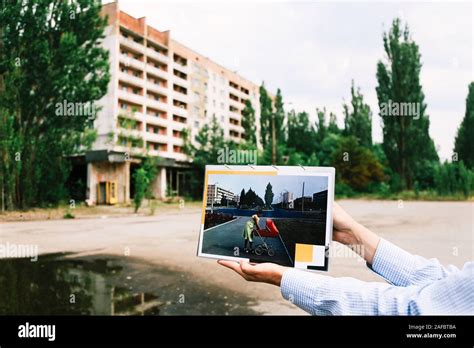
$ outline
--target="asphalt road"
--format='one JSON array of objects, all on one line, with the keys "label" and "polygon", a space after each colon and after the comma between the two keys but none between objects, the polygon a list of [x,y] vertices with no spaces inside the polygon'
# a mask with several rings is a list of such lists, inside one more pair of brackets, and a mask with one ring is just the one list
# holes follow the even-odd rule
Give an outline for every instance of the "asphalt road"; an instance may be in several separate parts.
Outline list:
[{"label": "asphalt road", "polygon": [[[303,311],[282,299],[279,288],[270,285],[244,281],[240,276],[216,264],[215,260],[196,257],[201,215],[199,209],[184,208],[180,213],[143,217],[138,217],[131,215],[120,217],[103,216],[70,220],[54,220],[23,222],[12,222],[0,224],[0,243],[34,244],[38,246],[40,254],[68,251],[82,255],[107,254],[120,256],[125,259],[129,256],[140,259],[157,268],[163,266],[174,271],[176,276],[200,282],[204,288],[208,287],[232,289],[256,300],[248,306],[261,313],[274,314],[304,314]],[[345,200],[339,202],[355,219],[388,240],[413,253],[429,258],[438,258],[442,264],[452,264],[460,268],[467,260],[473,260],[474,240],[474,204],[470,202],[412,202],[382,201]],[[361,259],[348,249],[335,242],[331,250],[335,254],[330,256],[329,271],[325,274],[337,277],[353,277],[365,281],[385,281],[369,270]]]},{"label": "asphalt road", "polygon": [[[270,257],[266,254],[259,255],[244,253],[244,244],[243,231],[246,223],[250,217],[237,217],[235,220],[216,226],[204,231],[203,240],[203,253],[226,256],[235,256],[236,246],[241,257],[249,258],[251,261],[260,262],[266,262],[270,261],[289,266],[291,262],[280,239],[278,238],[265,238],[265,242],[273,248],[275,255]],[[253,236],[253,246],[254,250],[258,245],[263,245],[263,239],[257,236]],[[266,218],[260,218],[259,226],[266,226]]]}]

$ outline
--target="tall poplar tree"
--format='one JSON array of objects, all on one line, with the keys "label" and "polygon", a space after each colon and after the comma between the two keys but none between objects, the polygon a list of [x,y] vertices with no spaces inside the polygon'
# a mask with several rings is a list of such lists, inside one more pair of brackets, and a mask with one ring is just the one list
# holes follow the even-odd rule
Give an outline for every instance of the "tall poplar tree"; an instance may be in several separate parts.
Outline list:
[{"label": "tall poplar tree", "polygon": [[260,87],[259,93],[260,95],[259,99],[260,103],[260,139],[262,147],[265,149],[267,145],[270,145],[271,139],[271,122],[273,111],[272,101],[265,87],[264,82]]},{"label": "tall poplar tree", "polygon": [[244,138],[249,144],[255,145],[257,140],[256,122],[255,111],[251,104],[250,100],[247,99],[245,103],[245,107],[242,111],[242,126],[245,132],[244,134]]},{"label": "tall poplar tree", "polygon": [[352,81],[351,90],[351,99],[350,104],[343,104],[344,120],[344,135],[349,136],[353,136],[358,139],[360,145],[367,147],[372,146],[372,113],[369,105],[364,102],[364,98],[359,89],[354,86],[354,81]]},{"label": "tall poplar tree", "polygon": [[[420,164],[429,161],[439,161],[433,141],[429,134],[429,119],[426,113],[426,106],[420,80],[420,73],[422,65],[418,46],[411,38],[407,25],[403,30],[400,19],[395,19],[389,32],[383,34],[383,40],[386,59],[378,62],[376,75],[378,83],[376,89],[383,129],[383,148],[392,171],[400,177],[401,189],[411,189]],[[403,115],[399,113],[401,109],[408,105],[418,112],[411,115]],[[397,113],[391,112],[387,114],[386,110],[391,110],[392,106],[398,107]]]},{"label": "tall poplar tree", "polygon": [[454,150],[458,157],[459,162],[461,159],[467,167],[474,170],[474,82],[470,82],[468,89],[468,95],[466,101],[466,110],[465,115],[456,134]]}]

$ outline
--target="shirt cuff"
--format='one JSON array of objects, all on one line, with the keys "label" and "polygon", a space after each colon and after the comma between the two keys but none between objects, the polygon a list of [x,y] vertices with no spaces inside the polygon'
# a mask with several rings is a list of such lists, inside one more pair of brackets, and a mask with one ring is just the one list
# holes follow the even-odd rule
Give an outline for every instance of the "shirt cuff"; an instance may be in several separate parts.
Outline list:
[{"label": "shirt cuff", "polygon": [[372,265],[368,265],[373,271],[380,275],[393,284],[399,286],[408,286],[412,271],[413,259],[413,255],[400,248],[384,239],[380,239],[379,243],[374,256]]},{"label": "shirt cuff", "polygon": [[303,279],[307,276],[302,271],[295,269],[287,269],[283,274],[280,286],[283,298],[287,300],[296,305],[304,310],[309,313],[311,312],[312,304],[311,294],[314,290],[314,283],[311,289],[304,289],[304,283]]},{"label": "shirt cuff", "polygon": [[283,274],[280,287],[283,298],[289,301],[312,315],[326,315],[331,314],[330,312],[319,308],[318,303],[324,292],[329,293],[326,289],[326,285],[325,280],[327,276],[311,273],[296,269],[288,269]]}]

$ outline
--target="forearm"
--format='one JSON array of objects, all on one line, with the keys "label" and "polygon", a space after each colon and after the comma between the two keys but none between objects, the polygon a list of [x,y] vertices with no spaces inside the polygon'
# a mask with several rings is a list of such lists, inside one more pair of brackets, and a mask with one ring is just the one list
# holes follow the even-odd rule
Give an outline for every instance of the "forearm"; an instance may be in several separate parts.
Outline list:
[{"label": "forearm", "polygon": [[373,263],[373,259],[380,241],[380,237],[370,230],[364,226],[354,221],[351,225],[351,229],[357,242],[358,246],[362,246],[360,248],[356,248],[357,251],[362,258],[364,258],[367,263],[371,264]]}]

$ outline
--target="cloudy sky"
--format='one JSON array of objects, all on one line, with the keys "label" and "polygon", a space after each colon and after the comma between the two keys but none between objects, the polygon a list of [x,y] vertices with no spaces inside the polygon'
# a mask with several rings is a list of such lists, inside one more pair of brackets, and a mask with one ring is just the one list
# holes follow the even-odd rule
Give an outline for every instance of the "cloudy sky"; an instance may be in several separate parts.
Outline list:
[{"label": "cloudy sky", "polygon": [[342,103],[349,100],[351,79],[355,80],[373,111],[373,134],[375,141],[381,141],[382,136],[375,89],[376,83],[375,73],[377,61],[384,58],[382,33],[388,30],[393,19],[398,16],[409,24],[413,39],[419,44],[423,63],[421,77],[431,122],[430,132],[442,158],[451,157],[455,134],[464,114],[468,83],[474,80],[472,71],[473,59],[473,6],[471,2],[444,1],[440,2],[356,1],[306,1],[254,0],[208,1],[120,0],[121,9],[136,17],[146,16],[148,24],[160,30],[170,30],[173,38],[257,83],[264,81],[268,88],[274,92],[278,86],[282,89],[287,109],[305,110],[314,115],[316,107],[324,107],[338,115],[338,121],[342,125]]}]

